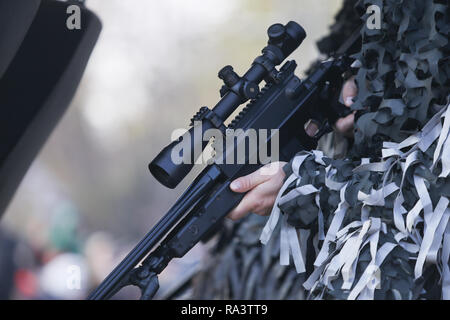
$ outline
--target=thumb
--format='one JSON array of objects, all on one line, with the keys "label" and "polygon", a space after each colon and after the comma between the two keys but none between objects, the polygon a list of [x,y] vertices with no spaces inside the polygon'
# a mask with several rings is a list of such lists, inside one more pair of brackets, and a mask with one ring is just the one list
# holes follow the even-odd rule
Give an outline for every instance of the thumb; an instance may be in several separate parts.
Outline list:
[{"label": "thumb", "polygon": [[231,190],[237,192],[246,192],[254,188],[258,185],[264,182],[270,178],[270,176],[268,175],[263,175],[260,173],[260,169],[248,175],[235,179],[230,185]]},{"label": "thumb", "polygon": [[345,83],[342,90],[342,96],[344,103],[347,107],[349,107],[353,104],[353,100],[352,100],[358,93],[357,87],[353,77],[348,80]]}]

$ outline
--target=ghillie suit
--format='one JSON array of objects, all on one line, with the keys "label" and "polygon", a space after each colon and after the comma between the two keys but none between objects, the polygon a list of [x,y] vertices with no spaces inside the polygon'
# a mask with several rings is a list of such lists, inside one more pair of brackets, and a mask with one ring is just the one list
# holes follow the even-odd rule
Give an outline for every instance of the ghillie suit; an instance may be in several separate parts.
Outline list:
[{"label": "ghillie suit", "polygon": [[[450,26],[448,4],[442,1],[424,0],[358,1],[355,7],[362,19],[362,48],[354,57],[361,63],[356,76],[358,94],[351,108],[356,110],[354,140],[351,150],[344,159],[333,159],[325,156],[321,151],[301,152],[285,166],[286,178],[269,219],[251,216],[234,228],[231,245],[223,246],[213,261],[214,267],[207,270],[199,284],[196,298],[248,299],[303,299],[450,299],[450,274],[449,265],[450,243],[449,203],[450,193],[450,129],[449,84],[450,72],[448,35]],[[365,24],[367,7],[374,4],[381,7],[381,30],[369,30]],[[337,17],[343,19],[353,12],[345,10],[352,1],[346,1],[343,10]],[[259,239],[267,246],[260,247]]]}]

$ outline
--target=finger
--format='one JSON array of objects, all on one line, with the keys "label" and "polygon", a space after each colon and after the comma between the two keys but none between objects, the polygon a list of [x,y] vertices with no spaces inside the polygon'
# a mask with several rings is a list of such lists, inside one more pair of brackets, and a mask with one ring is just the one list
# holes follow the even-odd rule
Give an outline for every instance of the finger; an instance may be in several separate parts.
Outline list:
[{"label": "finger", "polygon": [[275,179],[271,179],[265,182],[260,184],[249,192],[245,196],[237,206],[229,213],[228,217],[234,220],[240,219],[248,213],[251,212],[255,213],[259,215],[266,215],[270,213],[274,204],[277,195],[282,184],[284,180],[283,175],[278,175]]},{"label": "finger", "polygon": [[353,112],[353,113],[343,118],[338,119],[335,124],[336,130],[341,133],[347,133],[353,130],[354,122],[354,118],[355,112]]},{"label": "finger", "polygon": [[274,197],[266,197],[264,202],[261,202],[260,205],[262,206],[253,209],[252,213],[253,212],[256,214],[263,216],[269,215],[271,212],[273,208],[276,198],[276,196],[272,196]]},{"label": "finger", "polygon": [[253,190],[247,194],[235,208],[229,213],[227,217],[233,220],[237,220],[242,218],[251,212],[263,216],[268,215],[272,210],[276,197],[277,196],[264,194],[262,190]]},{"label": "finger", "polygon": [[262,175],[260,171],[262,169],[258,169],[258,170],[248,175],[235,179],[230,185],[231,190],[235,192],[246,192],[252,189],[258,185],[268,180],[271,177],[268,175]]},{"label": "finger", "polygon": [[256,200],[252,195],[248,194],[247,194],[235,208],[228,214],[228,218],[233,219],[231,220],[236,220],[240,219],[249,213],[253,211],[257,204]]},{"label": "finger", "polygon": [[306,125],[305,132],[306,132],[308,136],[313,137],[315,136],[319,129],[318,124],[316,122],[309,120]]},{"label": "finger", "polygon": [[343,100],[345,105],[349,107],[353,104],[353,99],[357,94],[358,92],[356,84],[354,80],[354,77],[349,78],[344,84],[342,91],[342,98]]}]

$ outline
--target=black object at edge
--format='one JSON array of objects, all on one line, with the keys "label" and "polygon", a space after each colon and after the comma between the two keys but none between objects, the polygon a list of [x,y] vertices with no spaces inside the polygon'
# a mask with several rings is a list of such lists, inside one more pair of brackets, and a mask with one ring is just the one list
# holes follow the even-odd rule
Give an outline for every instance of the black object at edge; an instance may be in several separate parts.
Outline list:
[{"label": "black object at edge", "polygon": [[70,3],[51,0],[43,0],[33,21],[17,53],[0,81],[0,106],[2,114],[0,118],[0,216],[4,211],[26,172],[34,159],[72,100],[92,51],[98,38],[101,28],[101,23],[97,16],[87,9],[80,5],[82,21],[81,29],[69,30],[66,25],[67,14],[66,9]]}]

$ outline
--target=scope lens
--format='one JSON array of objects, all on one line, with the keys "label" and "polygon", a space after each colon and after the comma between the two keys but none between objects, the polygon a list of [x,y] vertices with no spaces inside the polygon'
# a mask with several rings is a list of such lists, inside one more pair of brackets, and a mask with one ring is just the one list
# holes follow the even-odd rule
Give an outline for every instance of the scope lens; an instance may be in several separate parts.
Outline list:
[{"label": "scope lens", "polygon": [[170,188],[174,188],[177,186],[172,184],[171,181],[169,174],[163,169],[157,165],[155,164],[150,164],[149,167],[149,169],[152,175],[162,184]]}]

